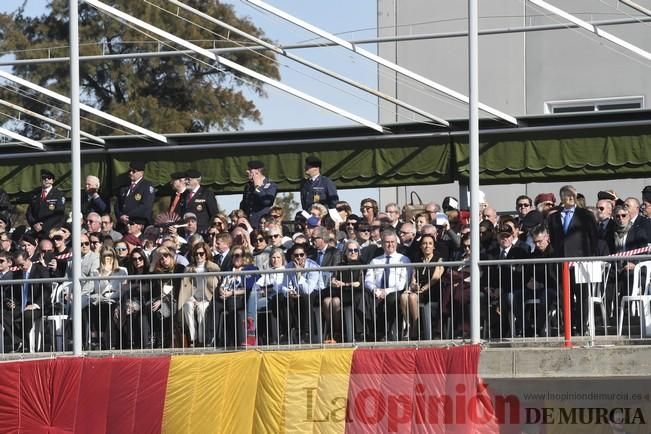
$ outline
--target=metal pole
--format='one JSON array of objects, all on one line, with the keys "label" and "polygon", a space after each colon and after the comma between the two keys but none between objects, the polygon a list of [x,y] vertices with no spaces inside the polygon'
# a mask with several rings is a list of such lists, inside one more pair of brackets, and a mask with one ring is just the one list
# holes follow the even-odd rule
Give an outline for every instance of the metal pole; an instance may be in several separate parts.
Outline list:
[{"label": "metal pole", "polygon": [[468,0],[468,31],[469,95],[469,132],[470,160],[470,204],[471,216],[470,220],[471,228],[471,294],[470,305],[471,333],[471,341],[474,345],[480,342],[480,272],[478,263],[480,258],[479,219],[479,120],[478,93],[478,7],[477,0]]},{"label": "metal pole", "polygon": [[80,242],[81,228],[80,224],[81,206],[81,159],[80,136],[80,100],[79,67],[78,6],[78,0],[69,0],[70,73],[70,102],[71,132],[72,196],[72,262],[73,270],[72,274],[73,292],[73,354],[79,357],[82,353],[82,330],[81,289],[80,281],[81,273],[81,247]]}]

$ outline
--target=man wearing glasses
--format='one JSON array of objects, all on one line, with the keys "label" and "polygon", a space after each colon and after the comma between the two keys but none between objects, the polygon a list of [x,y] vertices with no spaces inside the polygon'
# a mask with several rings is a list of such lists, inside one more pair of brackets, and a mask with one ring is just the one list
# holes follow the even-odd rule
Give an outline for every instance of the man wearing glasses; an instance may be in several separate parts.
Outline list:
[{"label": "man wearing glasses", "polygon": [[40,235],[47,235],[52,227],[59,227],[64,223],[65,215],[65,198],[62,192],[53,186],[55,178],[54,174],[50,170],[41,169],[41,187],[33,191],[26,213],[26,218],[33,231]]},{"label": "man wearing glasses", "polygon": [[121,186],[117,200],[117,206],[115,211],[116,217],[122,227],[126,226],[130,218],[137,217],[144,219],[147,222],[151,221],[153,203],[155,198],[155,191],[153,185],[148,181],[144,179],[145,162],[140,161],[132,161],[129,166],[128,176],[130,181],[129,185]]},{"label": "man wearing glasses", "polygon": [[103,214],[100,218],[100,222],[101,228],[100,232],[104,237],[108,236],[113,239],[114,243],[118,241],[122,238],[122,234],[114,229],[114,225],[115,221],[113,217],[109,214]]},{"label": "man wearing glasses", "polygon": [[527,214],[533,210],[531,198],[525,195],[520,195],[516,200],[516,211],[518,215],[519,222],[523,221]]}]

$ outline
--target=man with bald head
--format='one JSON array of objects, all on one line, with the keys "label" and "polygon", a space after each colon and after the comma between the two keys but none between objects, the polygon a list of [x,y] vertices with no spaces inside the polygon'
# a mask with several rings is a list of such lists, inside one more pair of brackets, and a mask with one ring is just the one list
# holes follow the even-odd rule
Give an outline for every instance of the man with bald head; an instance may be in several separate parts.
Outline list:
[{"label": "man with bald head", "polygon": [[641,228],[646,234],[647,239],[651,239],[651,221],[645,216],[640,214],[640,202],[637,198],[633,197],[629,197],[623,202],[629,214],[632,225],[632,229],[637,229]]},{"label": "man with bald head", "polygon": [[486,220],[490,221],[493,225],[495,227],[497,227],[498,220],[498,216],[496,210],[491,207],[487,207],[482,210],[482,220]]},{"label": "man with bald head", "polygon": [[94,212],[100,215],[108,213],[110,209],[109,201],[104,198],[99,194],[100,184],[99,178],[93,175],[89,175],[86,177],[85,188],[85,195],[82,195],[82,213],[85,218],[87,217],[89,213]]}]

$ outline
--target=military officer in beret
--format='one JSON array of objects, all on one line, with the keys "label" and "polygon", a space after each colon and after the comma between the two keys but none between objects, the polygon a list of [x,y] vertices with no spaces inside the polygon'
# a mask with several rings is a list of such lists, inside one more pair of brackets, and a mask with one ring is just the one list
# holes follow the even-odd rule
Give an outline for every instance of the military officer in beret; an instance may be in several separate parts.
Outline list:
[{"label": "military officer in beret", "polygon": [[125,227],[130,218],[137,217],[144,218],[147,222],[151,222],[153,204],[155,197],[155,191],[153,185],[148,181],[144,179],[145,162],[140,161],[134,161],[130,163],[128,175],[131,183],[121,187],[119,192],[115,214],[122,227]]},{"label": "military officer in beret", "polygon": [[170,174],[170,184],[173,190],[173,193],[170,200],[170,205],[168,209],[168,213],[173,213],[180,217],[184,214],[182,197],[187,187],[187,177],[186,172],[174,172]]},{"label": "military officer in beret", "polygon": [[215,194],[202,186],[201,185],[201,173],[195,169],[186,170],[187,182],[187,188],[182,197],[184,214],[189,212],[195,214],[197,219],[198,232],[203,233],[207,230],[213,217],[219,212]]},{"label": "military officer in beret", "polygon": [[64,223],[65,217],[65,198],[62,192],[53,186],[55,175],[50,171],[46,169],[41,169],[41,187],[33,191],[26,213],[26,218],[33,231],[39,234],[48,234],[51,228],[60,226]]},{"label": "military officer in beret", "polygon": [[274,203],[277,192],[277,185],[269,180],[264,174],[264,163],[255,159],[247,163],[247,174],[249,181],[244,188],[243,197],[240,205],[240,209],[244,210],[249,217],[249,222],[253,228],[257,228],[261,217],[269,213]]},{"label": "military officer in beret", "polygon": [[328,178],[321,175],[321,167],[322,163],[320,159],[314,156],[310,156],[305,159],[305,173],[307,177],[301,181],[300,191],[301,195],[301,204],[303,209],[309,212],[311,206],[315,203],[319,203],[331,209],[336,207],[336,204],[339,200],[335,184]]}]

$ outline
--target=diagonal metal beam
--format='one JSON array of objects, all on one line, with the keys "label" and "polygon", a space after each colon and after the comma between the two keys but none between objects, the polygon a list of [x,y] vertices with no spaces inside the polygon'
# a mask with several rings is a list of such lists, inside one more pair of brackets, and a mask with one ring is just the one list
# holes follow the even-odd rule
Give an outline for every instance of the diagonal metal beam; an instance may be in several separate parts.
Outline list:
[{"label": "diagonal metal beam", "polygon": [[35,148],[39,150],[44,151],[45,149],[43,144],[37,141],[31,139],[2,127],[0,127],[0,135],[4,135],[12,138],[21,142],[29,147]]},{"label": "diagonal metal beam", "polygon": [[[70,131],[72,127],[66,124],[50,118],[10,102],[2,99],[0,99],[0,104],[30,116],[64,129]],[[94,141],[102,145],[105,145],[105,141],[101,138],[82,131],[80,134],[85,137]]]},{"label": "diagonal metal beam", "polygon": [[353,80],[289,52],[282,48],[239,29],[225,22],[215,18],[185,4],[177,0],[167,0],[174,5],[222,27],[247,39],[278,54],[283,56],[352,86],[411,111],[447,127],[450,124],[445,120],[421,109],[363,84]]},{"label": "diagonal metal beam", "polygon": [[320,107],[347,118],[382,133],[386,131],[381,125],[351,113],[303,92],[227,59],[217,55],[190,42],[176,36],[157,27],[138,19],[96,0],[83,0],[88,4],[124,22],[132,24],[167,40],[171,41],[207,58],[215,62],[242,73],[314,104]]},{"label": "diagonal metal beam", "polygon": [[[313,25],[259,0],[244,0],[273,14],[305,29],[360,55],[392,70],[398,72],[427,86],[445,94],[464,103],[469,104],[469,100],[468,96],[462,94],[406,68],[383,58],[320,28]],[[512,116],[480,102],[478,105],[480,109],[517,126],[517,119]]]},{"label": "diagonal metal beam", "polygon": [[646,15],[651,17],[651,10],[648,9],[636,3],[631,0],[619,0],[620,2],[625,4],[630,7]]},{"label": "diagonal metal beam", "polygon": [[[162,142],[167,143],[167,138],[164,136],[109,114],[85,104],[80,104],[81,110],[99,117],[114,123],[131,130],[152,138]],[[70,98],[33,83],[10,73],[0,70],[0,77],[4,78],[50,97],[54,99],[69,105],[71,103]]]},{"label": "diagonal metal beam", "polygon": [[588,31],[636,54],[648,60],[651,60],[651,53],[606,31],[575,16],[542,0],[527,0],[530,2],[569,21]]}]

